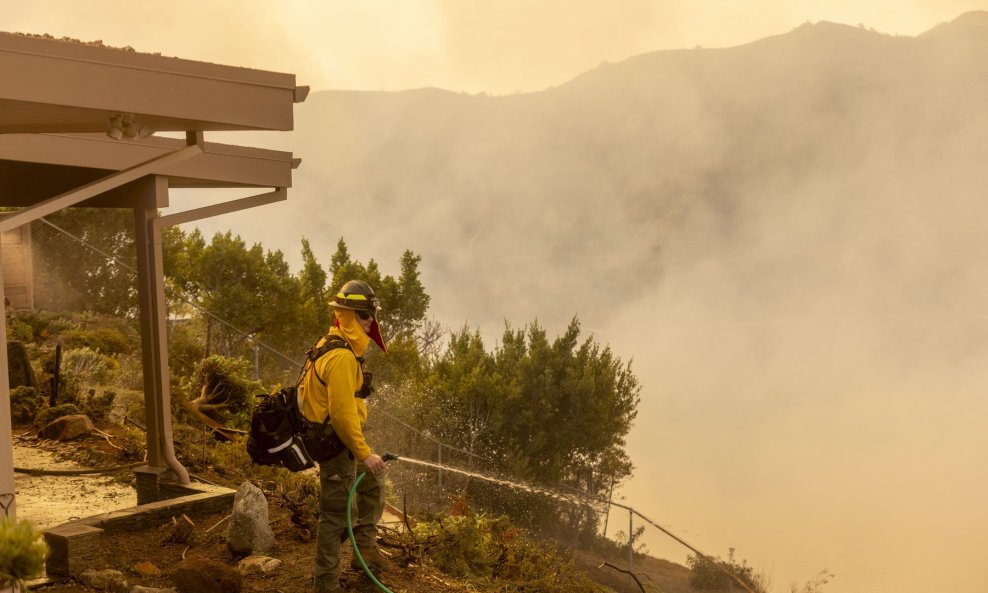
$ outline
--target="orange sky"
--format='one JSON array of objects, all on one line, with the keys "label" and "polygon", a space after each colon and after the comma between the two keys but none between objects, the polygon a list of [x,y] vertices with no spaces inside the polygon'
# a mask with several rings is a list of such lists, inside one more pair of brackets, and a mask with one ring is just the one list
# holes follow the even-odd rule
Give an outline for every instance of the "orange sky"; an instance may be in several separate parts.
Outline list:
[{"label": "orange sky", "polygon": [[[725,555],[729,547],[774,577],[776,593],[826,567],[839,574],[826,593],[883,593],[928,590],[952,576],[957,593],[977,590],[964,587],[988,581],[988,572],[981,567],[988,516],[982,503],[988,489],[981,423],[986,411],[980,374],[965,367],[974,378],[921,368],[915,371],[916,384],[896,385],[898,402],[891,417],[913,409],[915,415],[891,424],[887,409],[806,409],[806,423],[756,428],[766,437],[748,442],[728,438],[739,431],[732,424],[689,435],[655,429],[657,425],[704,417],[702,394],[717,392],[713,377],[736,377],[737,392],[753,398],[772,387],[762,366],[738,364],[750,349],[750,335],[717,327],[679,328],[680,319],[661,320],[666,328],[638,344],[642,319],[659,317],[652,301],[605,327],[589,327],[598,338],[636,356],[637,370],[650,395],[671,384],[698,396],[679,410],[665,396],[644,398],[628,448],[643,477],[625,488],[626,500],[713,554]],[[305,1],[297,0],[43,1],[0,0],[0,30],[65,36],[191,59],[293,73],[314,89],[396,90],[432,86],[458,91],[500,94],[538,90],[564,82],[606,60],[616,62],[647,51],[696,47],[728,47],[787,32],[805,22],[825,20],[868,27],[889,34],[916,35],[969,10],[988,10],[988,0],[753,1],[563,0],[399,0]],[[875,389],[866,330],[841,320],[827,322],[827,331],[858,347],[832,355],[844,368],[836,389],[848,394],[841,401],[865,401]],[[779,347],[772,370],[784,388],[802,389],[800,349]],[[966,408],[960,422],[937,400],[927,401],[924,384],[981,407]],[[977,443],[944,462],[937,441],[915,437],[936,432],[952,443]],[[738,425],[763,421],[758,414],[732,419]],[[692,292],[664,297],[670,302],[691,302]],[[828,439],[821,427],[859,439]],[[268,244],[262,235],[248,238]]]},{"label": "orange sky", "polygon": [[988,0],[831,1],[789,0],[734,1],[574,0],[501,0],[492,3],[473,0],[362,0],[358,1],[272,0],[185,0],[126,2],[119,0],[40,0],[33,2],[0,0],[0,30],[65,36],[199,60],[293,73],[314,89],[397,90],[427,86],[470,92],[508,93],[539,90],[563,82],[605,60],[618,61],[643,52],[662,49],[733,46],[787,31],[807,21],[828,20],[873,28],[884,33],[915,35],[968,10],[988,9]]}]

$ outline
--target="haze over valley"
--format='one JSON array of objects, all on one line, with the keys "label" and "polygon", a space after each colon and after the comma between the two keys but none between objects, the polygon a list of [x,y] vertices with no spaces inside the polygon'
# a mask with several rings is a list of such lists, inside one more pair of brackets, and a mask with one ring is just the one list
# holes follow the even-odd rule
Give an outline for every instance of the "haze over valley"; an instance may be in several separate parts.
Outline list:
[{"label": "haze over valley", "polygon": [[226,217],[214,223],[297,259],[303,235],[325,265],[342,236],[357,259],[375,258],[387,273],[406,248],[422,256],[422,279],[431,294],[433,315],[445,325],[478,327],[492,347],[508,321],[516,328],[536,319],[555,334],[577,315],[587,331],[633,363],[643,386],[639,416],[628,443],[637,474],[620,492],[625,501],[712,554],[726,556],[729,548],[770,575],[778,591],[827,569],[835,573],[834,592],[980,591],[987,576],[981,558],[988,545],[988,435],[985,431],[988,340],[988,215],[988,12],[970,12],[915,37],[886,35],[861,27],[818,21],[734,48],[658,51],[599,66],[564,84],[538,92],[500,96],[470,95],[429,88],[399,92],[315,91],[296,110],[296,133],[257,137],[258,143],[302,156],[288,203]]}]

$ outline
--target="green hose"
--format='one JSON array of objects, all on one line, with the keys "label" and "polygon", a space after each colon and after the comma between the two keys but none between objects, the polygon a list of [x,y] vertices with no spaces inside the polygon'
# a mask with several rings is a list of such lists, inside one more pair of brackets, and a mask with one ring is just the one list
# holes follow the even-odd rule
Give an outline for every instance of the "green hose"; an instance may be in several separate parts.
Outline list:
[{"label": "green hose", "polygon": [[346,522],[348,535],[352,545],[354,554],[365,573],[377,587],[386,593],[393,593],[376,578],[366,564],[360,553],[354,537],[351,518],[351,512],[352,502],[358,485],[362,479],[366,476],[366,472],[362,472],[355,480],[349,492],[346,510]]}]

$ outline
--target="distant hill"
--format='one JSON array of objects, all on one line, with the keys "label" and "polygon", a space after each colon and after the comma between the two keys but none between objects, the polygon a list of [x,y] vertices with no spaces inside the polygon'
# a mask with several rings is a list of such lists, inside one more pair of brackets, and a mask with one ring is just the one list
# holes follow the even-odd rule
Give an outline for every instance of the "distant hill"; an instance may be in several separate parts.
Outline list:
[{"label": "distant hill", "polygon": [[[785,299],[802,307],[845,299],[875,299],[875,291],[854,291],[855,283],[889,274],[881,293],[934,281],[944,288],[963,289],[966,275],[954,258],[981,236],[969,213],[988,197],[988,12],[971,12],[916,37],[893,36],[824,21],[734,48],[660,51],[597,67],[565,84],[540,92],[498,97],[458,94],[430,88],[401,92],[316,92],[299,108],[291,149],[302,158],[289,211],[259,222],[290,241],[285,250],[295,252],[298,233],[307,236],[325,262],[342,235],[357,255],[391,263],[405,247],[423,255],[424,279],[445,322],[498,325],[501,319],[563,323],[576,312],[584,319],[599,320],[617,305],[649,299],[656,289],[684,274],[697,275],[713,261],[731,272],[711,282],[711,290],[736,291],[738,312],[782,297],[771,281],[750,283],[745,279],[787,276],[802,288]],[[827,297],[831,285],[853,288]]]}]

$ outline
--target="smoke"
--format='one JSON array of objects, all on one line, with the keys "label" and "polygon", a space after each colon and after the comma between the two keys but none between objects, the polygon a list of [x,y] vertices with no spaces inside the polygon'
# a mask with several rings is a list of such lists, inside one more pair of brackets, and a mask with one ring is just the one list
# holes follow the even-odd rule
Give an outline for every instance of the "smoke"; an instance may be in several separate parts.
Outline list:
[{"label": "smoke", "polygon": [[284,143],[302,157],[291,207],[227,220],[236,229],[308,237],[325,264],[342,235],[357,259],[375,258],[389,274],[407,247],[423,256],[422,276],[440,321],[480,327],[492,347],[507,320],[516,326],[537,319],[553,333],[578,314],[587,330],[633,364],[643,386],[639,416],[627,445],[638,470],[620,494],[648,516],[681,532],[704,552],[725,556],[731,547],[783,588],[827,568],[838,575],[833,586],[847,592],[889,592],[904,588],[970,591],[986,577],[976,556],[988,546],[988,515],[979,503],[988,495],[988,444],[980,425],[988,407],[981,393],[988,342],[984,199],[987,182],[985,43],[975,19],[918,39],[882,36],[864,29],[823,23],[729,50],[661,52],[602,67],[545,93],[494,98],[427,90],[402,93],[314,93],[298,109],[298,132]]}]

